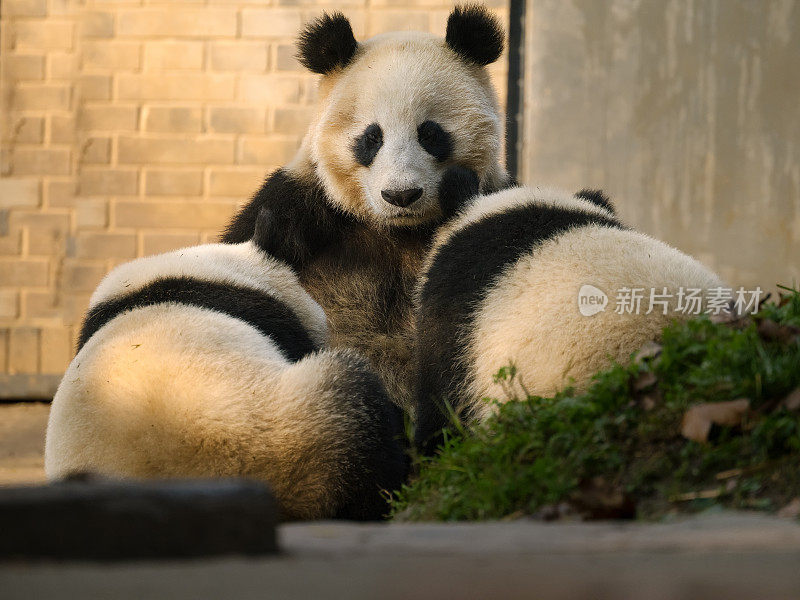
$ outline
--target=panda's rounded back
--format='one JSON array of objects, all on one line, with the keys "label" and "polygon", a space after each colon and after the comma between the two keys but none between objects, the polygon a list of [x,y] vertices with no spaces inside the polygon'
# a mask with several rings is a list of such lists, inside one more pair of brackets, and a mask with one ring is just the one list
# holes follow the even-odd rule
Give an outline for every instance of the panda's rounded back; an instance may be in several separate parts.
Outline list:
[{"label": "panda's rounded back", "polygon": [[248,416],[245,404],[220,400],[252,397],[254,392],[277,381],[287,361],[275,344],[268,343],[252,327],[228,315],[194,306],[174,304],[157,304],[125,312],[108,322],[86,341],[70,364],[53,399],[46,438],[45,465],[49,477],[60,477],[74,471],[87,470],[108,475],[142,477],[180,475],[187,476],[215,470],[214,460],[201,464],[196,450],[229,432],[239,437],[252,426],[242,429]]},{"label": "panda's rounded back", "polygon": [[[114,477],[188,477],[247,476],[269,481],[285,519],[336,517],[377,520],[387,511],[381,489],[397,489],[404,479],[406,463],[399,440],[402,428],[384,388],[367,361],[355,353],[322,349],[327,333],[323,311],[302,288],[292,270],[249,242],[237,245],[212,245],[193,247],[134,261],[112,271],[95,292],[81,338],[86,338],[66,372],[53,400],[46,437],[45,470],[51,480],[84,470]],[[295,324],[294,314],[306,316],[307,328]],[[247,315],[235,306],[241,299],[249,302]],[[212,305],[202,295],[213,291],[216,296]],[[312,330],[317,340],[305,339]],[[260,313],[282,308],[274,315]]]},{"label": "panda's rounded back", "polygon": [[283,519],[302,519],[333,517],[378,519],[387,511],[380,489],[396,489],[404,481],[406,462],[398,439],[402,430],[382,385],[365,360],[354,353],[318,351],[290,364],[277,348],[244,323],[229,316],[200,308],[161,304],[129,312],[112,321],[85,344],[70,365],[52,401],[45,446],[45,471],[51,480],[82,471],[113,477],[153,478],[170,477],[251,477],[267,481],[276,495]]},{"label": "panda's rounded back", "polygon": [[[578,391],[584,391],[594,373],[609,366],[614,361],[625,362],[648,341],[659,338],[664,327],[676,320],[688,319],[689,315],[678,310],[678,294],[689,289],[708,291],[725,285],[717,275],[691,257],[660,241],[634,230],[597,225],[570,230],[534,248],[499,274],[486,291],[472,316],[465,360],[470,365],[469,396],[507,399],[508,387],[492,381],[499,369],[513,363],[520,377],[510,386],[518,397],[528,394],[548,397],[572,383]],[[597,312],[580,310],[580,294],[587,289],[606,305]],[[642,297],[639,307],[619,308],[618,299],[631,289],[639,289]],[[652,289],[665,304],[655,304],[650,310],[649,295]],[[475,412],[489,410],[485,404]]]},{"label": "panda's rounded back", "polygon": [[234,245],[212,244],[190,247],[132,261],[114,268],[95,289],[81,332],[79,347],[53,399],[47,437],[46,466],[49,476],[61,476],[82,467],[106,473],[140,477],[215,473],[215,461],[236,452],[214,449],[214,439],[229,445],[243,444],[259,406],[269,401],[290,364],[328,343],[325,314],[304,290],[290,268],[263,253],[253,242]]}]

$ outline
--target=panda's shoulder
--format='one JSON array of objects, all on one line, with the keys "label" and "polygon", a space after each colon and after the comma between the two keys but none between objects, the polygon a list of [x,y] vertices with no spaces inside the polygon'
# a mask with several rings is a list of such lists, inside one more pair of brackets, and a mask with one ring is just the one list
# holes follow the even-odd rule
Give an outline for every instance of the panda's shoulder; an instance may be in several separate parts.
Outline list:
[{"label": "panda's shoulder", "polygon": [[451,223],[444,226],[437,235],[432,252],[427,261],[421,289],[423,295],[440,292],[443,303],[459,289],[465,297],[479,292],[489,284],[497,274],[537,248],[570,232],[586,228],[600,227],[618,229],[623,227],[611,212],[585,199],[558,190],[518,187],[490,195],[477,197]]},{"label": "panda's shoulder", "polygon": [[[244,273],[231,272],[230,276],[222,276],[212,268],[206,273],[197,270],[191,274],[165,271],[128,288],[123,287],[91,306],[83,322],[79,336],[79,349],[98,331],[117,317],[138,310],[156,306],[169,306],[170,310],[195,312],[199,309],[211,313],[229,316],[249,325],[273,341],[289,360],[296,361],[319,348],[316,332],[309,331],[309,319],[301,298],[291,289],[277,289],[281,287],[293,288],[292,281],[284,281],[280,272],[274,273],[278,277],[269,277],[269,283],[252,280]],[[207,320],[204,316],[198,323]]]}]

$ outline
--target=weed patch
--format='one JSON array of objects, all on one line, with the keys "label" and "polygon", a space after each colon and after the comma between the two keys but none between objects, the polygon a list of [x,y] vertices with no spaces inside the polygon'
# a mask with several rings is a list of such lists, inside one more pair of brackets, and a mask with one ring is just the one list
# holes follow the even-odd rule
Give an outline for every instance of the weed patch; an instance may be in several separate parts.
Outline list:
[{"label": "weed patch", "polygon": [[[652,519],[676,512],[696,512],[714,506],[775,511],[797,503],[800,492],[800,292],[790,290],[777,301],[763,306],[757,315],[730,322],[715,322],[705,317],[665,328],[659,346],[597,375],[588,391],[580,396],[567,389],[552,398],[531,397],[499,405],[497,414],[482,425],[449,433],[436,457],[416,459],[418,475],[392,498],[394,518],[408,520],[477,520],[532,515],[550,519],[572,514],[586,518],[629,517]],[[500,379],[516,376],[512,367],[499,372]],[[725,402],[729,405],[705,406]]]}]

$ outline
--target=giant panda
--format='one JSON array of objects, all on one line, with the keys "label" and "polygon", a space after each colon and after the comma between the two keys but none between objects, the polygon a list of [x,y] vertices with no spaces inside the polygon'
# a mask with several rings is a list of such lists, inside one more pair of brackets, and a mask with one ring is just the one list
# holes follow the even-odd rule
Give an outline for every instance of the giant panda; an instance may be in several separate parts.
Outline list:
[{"label": "giant panda", "polygon": [[[666,324],[685,315],[675,311],[679,288],[709,291],[724,285],[717,275],[686,254],[622,224],[608,198],[602,192],[585,190],[576,195],[532,187],[515,187],[490,195],[478,195],[478,177],[467,169],[453,166],[443,179],[440,195],[444,207],[453,217],[437,234],[418,286],[416,366],[416,443],[425,454],[433,452],[453,411],[465,422],[487,419],[496,405],[486,402],[487,397],[501,401],[528,394],[547,398],[568,385],[583,392],[594,373],[616,361],[625,361],[646,342],[657,338]],[[643,301],[638,315],[615,309],[615,299],[622,288],[654,288],[660,293],[674,294],[666,312],[660,304],[648,315],[649,300]],[[584,286],[593,286],[609,299],[603,311],[579,310],[579,293]],[[511,382],[492,378],[503,367],[514,364],[517,375]]]},{"label": "giant panda", "polygon": [[411,408],[411,362],[413,343],[413,289],[435,227],[442,218],[436,191],[443,172],[450,164],[463,164],[479,174],[485,193],[506,186],[509,177],[500,163],[504,121],[485,66],[495,61],[503,51],[504,33],[497,20],[483,6],[456,7],[448,17],[445,39],[421,32],[391,32],[357,43],[350,24],[342,14],[325,15],[308,25],[298,39],[299,60],[311,71],[320,75],[318,108],[296,156],[288,165],[275,171],[228,225],[221,241],[236,244],[251,237],[255,218],[261,207],[270,206],[275,216],[269,252],[297,270],[301,284],[322,306],[330,319],[332,347],[352,347],[364,353],[381,375],[394,402],[406,409]]},{"label": "giant panda", "polygon": [[213,244],[191,247],[126,263],[109,272],[94,293],[79,337],[79,348],[53,399],[46,436],[45,471],[51,480],[86,471],[108,476],[140,478],[185,477],[251,477],[269,482],[285,520],[326,518],[377,519],[387,512],[384,491],[396,489],[404,479],[406,466],[400,410],[388,400],[385,388],[364,359],[349,349],[326,349],[328,334],[324,310],[303,290],[291,268],[265,253],[268,210],[262,210],[253,240],[237,244]]}]

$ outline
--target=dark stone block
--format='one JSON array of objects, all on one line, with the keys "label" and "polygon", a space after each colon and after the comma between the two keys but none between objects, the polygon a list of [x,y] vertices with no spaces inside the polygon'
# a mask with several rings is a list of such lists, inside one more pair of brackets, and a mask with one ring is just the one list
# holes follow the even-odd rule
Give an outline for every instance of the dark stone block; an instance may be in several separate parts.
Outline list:
[{"label": "dark stone block", "polygon": [[116,481],[83,477],[43,486],[0,488],[0,559],[19,558],[91,559],[106,560],[192,557],[227,554],[263,554],[277,551],[275,528],[278,520],[276,505],[267,485],[245,480],[196,480]]}]

